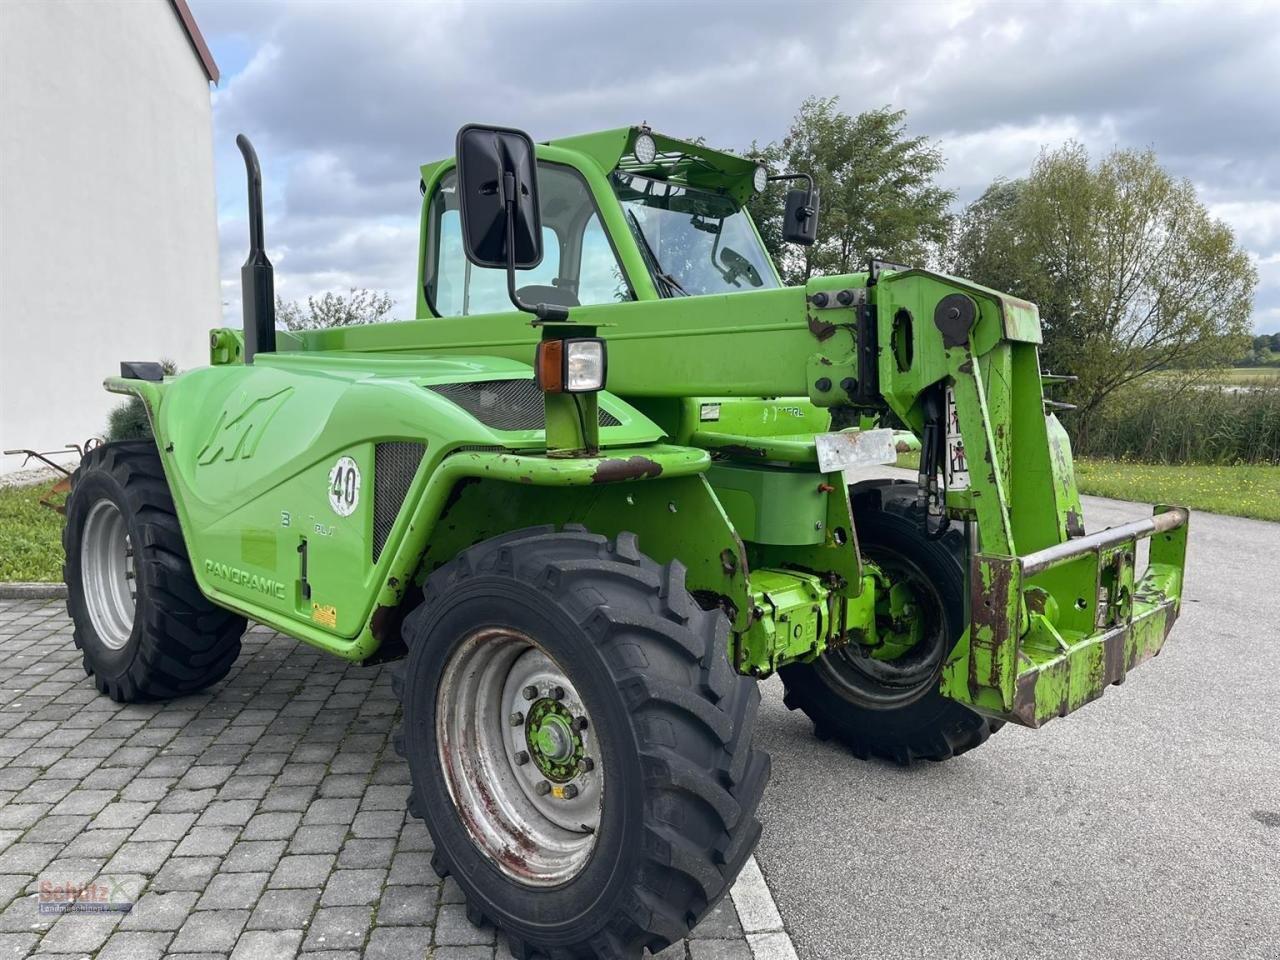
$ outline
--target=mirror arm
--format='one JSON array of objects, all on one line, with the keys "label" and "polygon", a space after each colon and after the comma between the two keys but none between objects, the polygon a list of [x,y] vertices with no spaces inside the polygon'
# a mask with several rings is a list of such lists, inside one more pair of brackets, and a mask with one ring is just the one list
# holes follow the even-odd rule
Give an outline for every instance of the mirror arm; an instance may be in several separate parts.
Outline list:
[{"label": "mirror arm", "polygon": [[815,212],[812,207],[812,200],[814,189],[814,180],[811,174],[798,172],[767,176],[767,182],[781,181],[786,182],[801,180],[805,181],[806,203],[804,210],[806,216],[813,216]]},{"label": "mirror arm", "polygon": [[775,175],[767,176],[767,182],[804,180],[806,184],[806,191],[811,194],[814,188],[814,181],[811,174],[799,172],[794,172]]},{"label": "mirror arm", "polygon": [[507,288],[510,300],[518,310],[535,314],[538,323],[549,321],[553,322],[567,320],[570,315],[567,307],[543,303],[531,304],[524,301],[519,297],[516,287],[515,266],[515,232],[514,228],[516,209],[514,193],[514,176],[506,172],[503,179],[506,213]]}]

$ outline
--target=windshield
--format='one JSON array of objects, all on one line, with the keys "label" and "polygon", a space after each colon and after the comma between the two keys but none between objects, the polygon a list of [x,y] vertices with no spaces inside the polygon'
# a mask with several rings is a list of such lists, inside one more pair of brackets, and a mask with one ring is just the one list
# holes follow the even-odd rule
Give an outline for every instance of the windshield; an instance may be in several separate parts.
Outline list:
[{"label": "windshield", "polygon": [[619,171],[613,177],[615,190],[653,275],[660,294],[665,297],[714,294],[780,286],[766,252],[745,211],[728,197]]}]

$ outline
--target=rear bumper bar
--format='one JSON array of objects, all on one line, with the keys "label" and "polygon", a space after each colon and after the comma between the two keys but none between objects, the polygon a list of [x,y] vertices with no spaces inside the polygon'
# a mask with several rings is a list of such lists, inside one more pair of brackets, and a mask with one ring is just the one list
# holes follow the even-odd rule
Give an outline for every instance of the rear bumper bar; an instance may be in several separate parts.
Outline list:
[{"label": "rear bumper bar", "polygon": [[1181,507],[1172,507],[1162,513],[1156,513],[1151,517],[1110,528],[1091,535],[1069,541],[1022,557],[1021,564],[1024,576],[1031,576],[1070,561],[1078,557],[1133,540],[1147,537],[1185,526],[1189,519],[1189,510]]},{"label": "rear bumper bar", "polygon": [[[1100,697],[1109,685],[1123,682],[1129,670],[1160,651],[1180,610],[1189,512],[1182,507],[1157,507],[1153,516],[1016,558],[977,554],[971,562],[970,627],[944,666],[941,692],[986,715],[1034,728]],[[1150,560],[1141,579],[1135,577],[1138,541],[1150,538]]]}]

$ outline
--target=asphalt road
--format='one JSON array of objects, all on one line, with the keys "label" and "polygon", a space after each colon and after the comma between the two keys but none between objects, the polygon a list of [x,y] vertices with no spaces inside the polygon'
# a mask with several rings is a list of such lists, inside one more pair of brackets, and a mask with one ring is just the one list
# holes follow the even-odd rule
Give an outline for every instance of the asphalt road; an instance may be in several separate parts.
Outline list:
[{"label": "asphalt road", "polygon": [[[763,807],[764,834],[757,855],[801,958],[1103,958],[1280,958],[1280,524],[1193,513],[1187,586],[1181,618],[1163,652],[1098,701],[1037,731],[1007,726],[984,746],[955,760],[905,769],[858,761],[837,745],[816,741],[804,716],[785,710],[778,681],[766,683],[757,739],[773,755],[773,776]],[[1086,520],[1091,530],[1148,514],[1144,506],[1086,497]]]}]

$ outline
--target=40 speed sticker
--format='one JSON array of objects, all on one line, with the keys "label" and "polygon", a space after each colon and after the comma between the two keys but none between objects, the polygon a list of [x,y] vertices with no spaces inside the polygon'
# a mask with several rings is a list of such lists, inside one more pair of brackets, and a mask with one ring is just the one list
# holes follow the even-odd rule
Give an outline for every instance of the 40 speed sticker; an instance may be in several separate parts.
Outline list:
[{"label": "40 speed sticker", "polygon": [[350,516],[357,508],[359,501],[361,481],[359,466],[353,458],[345,456],[339,459],[329,473],[329,501],[332,509],[341,516]]}]

